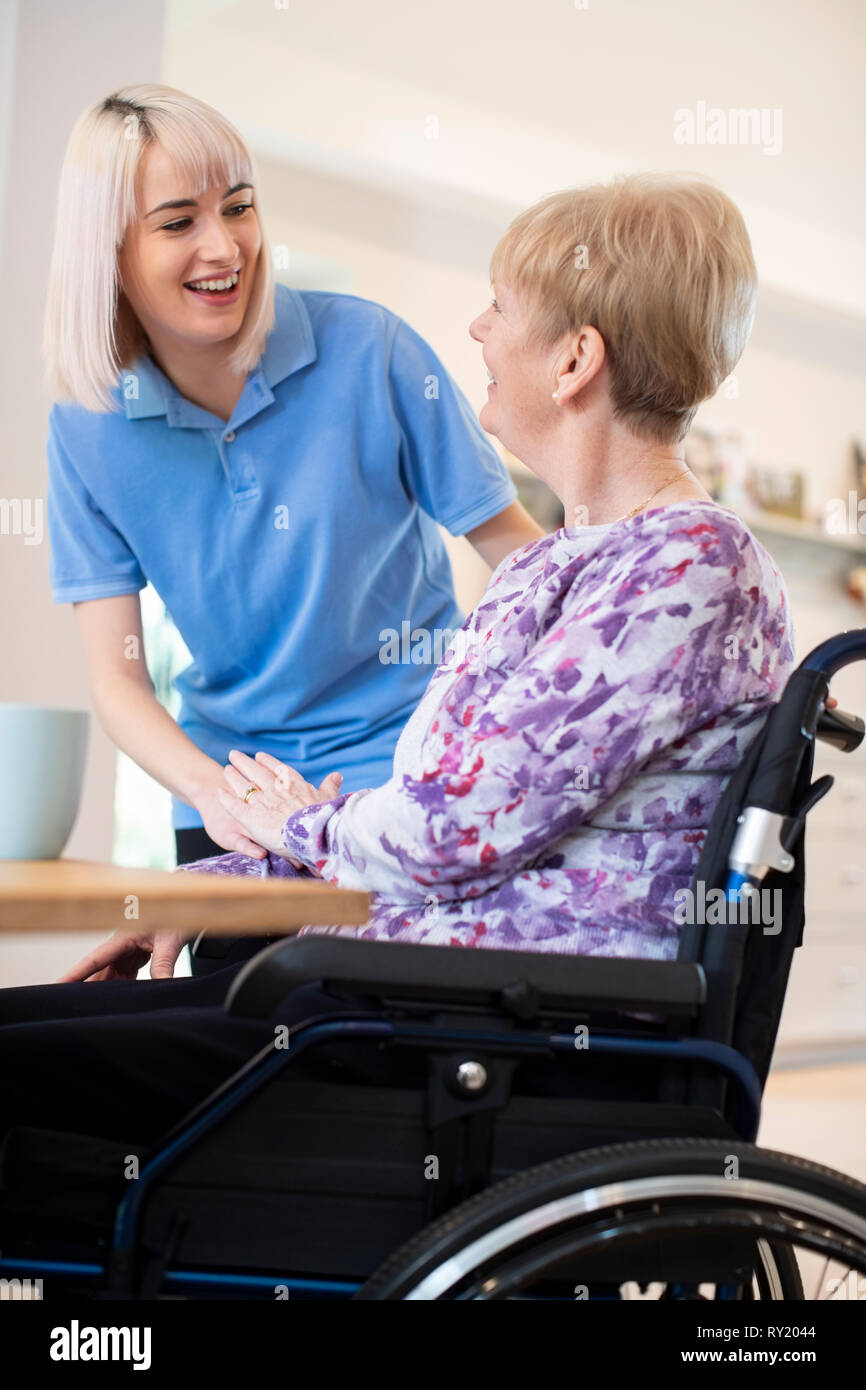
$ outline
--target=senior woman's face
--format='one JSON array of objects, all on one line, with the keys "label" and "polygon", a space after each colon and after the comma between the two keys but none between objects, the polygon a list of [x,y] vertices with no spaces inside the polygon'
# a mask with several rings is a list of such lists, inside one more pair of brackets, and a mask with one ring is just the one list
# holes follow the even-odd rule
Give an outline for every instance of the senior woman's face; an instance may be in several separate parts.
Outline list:
[{"label": "senior woman's face", "polygon": [[523,306],[514,293],[499,280],[493,283],[494,297],[489,307],[469,325],[470,335],[482,345],[482,356],[491,378],[488,388],[488,398],[479,415],[479,421],[486,432],[496,436],[518,457],[530,464],[532,447],[546,431],[552,416],[552,379],[549,361],[528,346],[527,320]]},{"label": "senior woman's face", "polygon": [[[187,187],[159,143],[151,144],[138,167],[138,217],[128,230],[118,260],[122,287],[146,333],[155,329],[198,343],[223,341],[239,332],[249,300],[254,269],[262,238],[249,184],[233,190],[215,186],[198,195]],[[237,272],[237,285],[221,289],[191,288],[192,283],[204,281],[233,281]],[[164,204],[179,202],[185,205],[165,208]]]}]

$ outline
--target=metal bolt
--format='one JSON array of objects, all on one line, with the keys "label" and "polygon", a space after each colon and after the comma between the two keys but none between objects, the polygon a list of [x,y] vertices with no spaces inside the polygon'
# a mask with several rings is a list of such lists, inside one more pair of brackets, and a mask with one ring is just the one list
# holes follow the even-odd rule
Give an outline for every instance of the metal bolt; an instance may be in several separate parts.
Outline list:
[{"label": "metal bolt", "polygon": [[456,1076],[457,1082],[463,1090],[470,1092],[480,1091],[487,1083],[487,1070],[479,1061],[465,1061],[458,1066]]}]

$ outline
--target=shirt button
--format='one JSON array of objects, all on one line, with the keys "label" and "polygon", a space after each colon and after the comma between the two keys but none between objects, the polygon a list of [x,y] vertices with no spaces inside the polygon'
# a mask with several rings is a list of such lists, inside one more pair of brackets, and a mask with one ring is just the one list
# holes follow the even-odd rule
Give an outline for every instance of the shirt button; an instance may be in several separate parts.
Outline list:
[{"label": "shirt button", "polygon": [[224,437],[224,442],[229,443],[234,442],[236,436],[234,431],[228,431]]}]

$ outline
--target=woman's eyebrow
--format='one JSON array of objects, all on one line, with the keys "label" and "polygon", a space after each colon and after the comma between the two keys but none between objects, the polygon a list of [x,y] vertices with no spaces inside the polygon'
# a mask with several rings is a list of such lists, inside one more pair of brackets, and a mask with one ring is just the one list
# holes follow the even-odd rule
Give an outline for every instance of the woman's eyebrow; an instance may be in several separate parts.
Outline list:
[{"label": "woman's eyebrow", "polygon": [[[180,199],[164,202],[144,215],[149,217],[160,211],[171,209],[177,209],[185,207],[198,207],[197,201],[193,199]],[[253,185],[248,183],[239,183],[229,188],[223,196],[223,201],[242,189],[247,188],[253,188]]]}]

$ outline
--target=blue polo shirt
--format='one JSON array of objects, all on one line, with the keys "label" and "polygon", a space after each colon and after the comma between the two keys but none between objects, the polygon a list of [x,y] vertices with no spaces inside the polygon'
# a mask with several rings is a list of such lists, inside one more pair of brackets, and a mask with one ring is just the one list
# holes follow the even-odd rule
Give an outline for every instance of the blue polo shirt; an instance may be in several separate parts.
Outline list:
[{"label": "blue polo shirt", "polygon": [[[400,317],[374,302],[348,295],[296,290],[275,285],[275,325],[228,423],[184,398],[147,354],[117,380],[114,411],[100,414],[68,402],[52,405],[48,440],[50,573],[54,602],[76,602],[139,591],[149,580],[165,604],[193,659],[173,682],[182,699],[177,722],[197,746],[222,765],[231,749],[272,752],[317,786],[332,769],[344,772],[344,792],[379,785],[390,777],[394,743],[422,694],[450,632],[463,623],[438,522],[458,536],[492,518],[515,498],[516,490],[471,407],[428,344]],[[173,796],[174,826],[201,826],[196,810]]]}]

